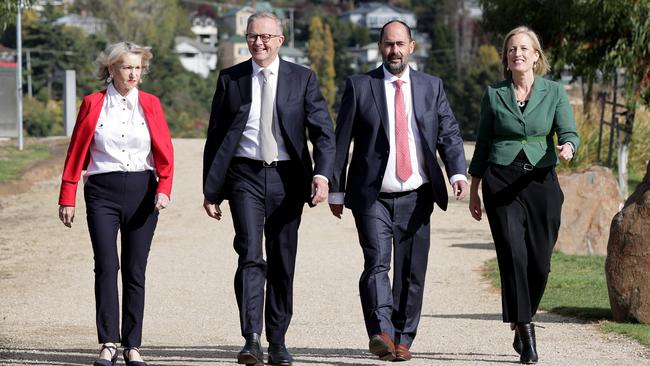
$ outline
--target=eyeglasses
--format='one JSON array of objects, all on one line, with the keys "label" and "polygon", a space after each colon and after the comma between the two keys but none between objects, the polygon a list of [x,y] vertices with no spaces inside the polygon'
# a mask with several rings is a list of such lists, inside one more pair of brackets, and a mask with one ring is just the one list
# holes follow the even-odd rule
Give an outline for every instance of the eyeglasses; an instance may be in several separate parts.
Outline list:
[{"label": "eyeglasses", "polygon": [[276,37],[280,37],[282,35],[264,34],[259,34],[247,33],[246,36],[246,40],[251,43],[257,42],[256,41],[258,37],[259,37],[263,43],[268,43],[271,39]]}]

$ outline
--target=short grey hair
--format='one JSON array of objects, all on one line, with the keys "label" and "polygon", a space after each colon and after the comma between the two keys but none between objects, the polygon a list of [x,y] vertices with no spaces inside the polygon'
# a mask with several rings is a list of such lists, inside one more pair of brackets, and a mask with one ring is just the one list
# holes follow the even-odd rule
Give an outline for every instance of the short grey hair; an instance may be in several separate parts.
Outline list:
[{"label": "short grey hair", "polygon": [[96,60],[97,68],[98,66],[97,75],[98,79],[106,83],[107,83],[110,76],[109,67],[115,64],[124,54],[131,54],[140,55],[142,59],[142,75],[147,74],[149,67],[149,61],[153,58],[153,54],[151,52],[151,47],[140,46],[132,42],[124,41],[108,45],[105,50],[100,53]]},{"label": "short grey hair", "polygon": [[278,16],[273,13],[269,12],[256,12],[249,17],[247,23],[247,32],[252,22],[253,22],[258,19],[264,18],[268,18],[273,20],[275,21],[280,35],[283,35],[283,25],[281,20]]}]

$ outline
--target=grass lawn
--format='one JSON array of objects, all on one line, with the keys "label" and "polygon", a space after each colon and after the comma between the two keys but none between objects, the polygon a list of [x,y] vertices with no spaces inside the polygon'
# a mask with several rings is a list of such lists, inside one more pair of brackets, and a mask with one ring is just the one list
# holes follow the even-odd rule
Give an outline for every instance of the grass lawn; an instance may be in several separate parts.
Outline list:
[{"label": "grass lawn", "polygon": [[[586,256],[568,255],[555,252],[552,259],[551,272],[545,293],[540,305],[541,309],[565,315],[598,322],[601,329],[626,335],[635,339],[646,346],[650,346],[650,324],[618,323],[613,322],[609,303],[605,273],[605,256]],[[486,262],[486,274],[496,288],[500,287],[499,273],[496,258]]]},{"label": "grass lawn", "polygon": [[23,150],[20,152],[14,144],[0,144],[0,182],[3,181],[19,179],[26,168],[36,161],[48,158],[50,154],[50,148],[45,144],[39,144],[33,143],[31,144],[25,144]]}]

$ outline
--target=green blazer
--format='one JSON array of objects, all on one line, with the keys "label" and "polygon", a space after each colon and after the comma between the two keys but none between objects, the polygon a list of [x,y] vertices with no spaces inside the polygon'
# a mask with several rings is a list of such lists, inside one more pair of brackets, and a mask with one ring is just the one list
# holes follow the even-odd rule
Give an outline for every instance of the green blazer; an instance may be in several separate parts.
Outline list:
[{"label": "green blazer", "polygon": [[571,106],[562,84],[535,75],[535,79],[527,106],[522,114],[516,102],[513,83],[511,79],[504,80],[488,87],[482,100],[480,122],[475,150],[469,169],[469,174],[476,177],[482,177],[489,163],[509,166],[522,149],[530,162],[536,167],[548,167],[559,163],[553,138],[556,133],[560,145],[570,141],[577,151],[579,139]]}]

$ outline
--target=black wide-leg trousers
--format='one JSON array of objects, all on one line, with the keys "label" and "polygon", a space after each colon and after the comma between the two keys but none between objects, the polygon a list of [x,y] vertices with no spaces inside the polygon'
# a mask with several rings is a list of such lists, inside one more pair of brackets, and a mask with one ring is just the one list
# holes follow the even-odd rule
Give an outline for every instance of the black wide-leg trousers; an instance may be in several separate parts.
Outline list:
[{"label": "black wide-leg trousers", "polygon": [[[145,271],[152,240],[159,213],[154,208],[154,202],[157,182],[153,171],[142,172],[116,172],[93,175],[89,176],[84,186],[84,192],[87,214],[87,219],[94,256],[96,319],[99,343],[115,342],[120,343],[125,347],[137,347],[141,346],[145,292]],[[119,300],[117,281],[121,261],[122,281],[122,325],[120,337]],[[118,230],[121,235],[121,260],[118,259],[117,242]]]},{"label": "black wide-leg trousers", "polygon": [[551,257],[558,235],[560,225],[561,209],[564,197],[559,184],[556,172],[553,167],[537,168],[527,172],[520,164],[506,166],[490,164],[483,177],[482,188],[485,209],[495,245],[500,272],[502,295],[503,321],[513,323],[528,323],[536,313],[545,289],[550,269]]},{"label": "black wide-leg trousers", "polygon": [[[354,210],[353,213],[364,258],[364,269],[359,282],[361,303],[367,332],[369,336],[383,332],[389,334],[395,343],[400,343],[410,347],[416,335],[421,313],[423,295],[430,243],[430,217],[433,210],[433,199],[430,184],[426,183],[419,190],[393,194],[382,193],[372,206],[365,210]],[[392,289],[388,274],[392,255],[394,268]]]},{"label": "black wide-leg trousers", "polygon": [[[293,312],[293,284],[298,238],[298,233],[304,201],[300,170],[300,165],[289,161],[279,163],[273,167],[264,167],[261,162],[242,158],[235,158],[228,171],[227,187],[229,204],[235,230],[235,236],[233,246],[239,257],[234,282],[235,292],[239,310],[242,336],[253,333],[260,334],[265,322],[267,339],[270,343],[285,344],[285,337]],[[266,253],[266,261],[264,257],[264,249]]]}]

